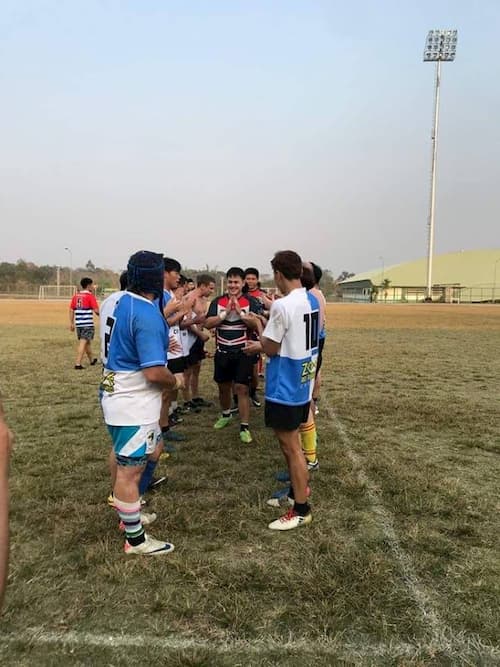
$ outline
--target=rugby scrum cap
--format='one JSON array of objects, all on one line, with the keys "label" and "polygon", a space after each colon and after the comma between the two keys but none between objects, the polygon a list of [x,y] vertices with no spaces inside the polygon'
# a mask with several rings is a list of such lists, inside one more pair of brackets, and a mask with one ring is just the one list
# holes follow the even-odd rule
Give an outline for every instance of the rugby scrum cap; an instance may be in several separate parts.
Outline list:
[{"label": "rugby scrum cap", "polygon": [[127,267],[128,281],[128,287],[144,293],[152,293],[156,297],[160,297],[163,292],[164,268],[163,255],[149,251],[142,250],[137,252],[129,258]]}]

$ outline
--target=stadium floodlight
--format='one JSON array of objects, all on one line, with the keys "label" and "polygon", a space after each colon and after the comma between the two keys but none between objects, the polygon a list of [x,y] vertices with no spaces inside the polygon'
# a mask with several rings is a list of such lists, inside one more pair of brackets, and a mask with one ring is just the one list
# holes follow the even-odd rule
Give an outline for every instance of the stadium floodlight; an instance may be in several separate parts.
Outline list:
[{"label": "stadium floodlight", "polygon": [[457,30],[430,30],[426,41],[423,58],[424,62],[436,62],[433,132],[431,138],[432,146],[431,187],[428,223],[428,252],[426,300],[432,300],[432,270],[434,238],[435,195],[436,183],[437,141],[439,114],[439,108],[441,73],[441,62],[451,62],[455,60],[457,44]]},{"label": "stadium floodlight", "polygon": [[453,61],[456,55],[457,39],[457,30],[430,30],[427,37],[423,58],[424,62],[447,61]]}]

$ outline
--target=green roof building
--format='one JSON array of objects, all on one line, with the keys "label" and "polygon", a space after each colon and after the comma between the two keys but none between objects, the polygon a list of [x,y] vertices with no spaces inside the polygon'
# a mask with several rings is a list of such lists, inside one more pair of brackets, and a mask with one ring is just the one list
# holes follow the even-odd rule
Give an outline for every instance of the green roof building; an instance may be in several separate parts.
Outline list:
[{"label": "green roof building", "polygon": [[[464,251],[435,256],[433,262],[433,275],[432,297],[433,301],[460,303],[500,302],[500,248],[495,249]],[[425,300],[427,275],[427,258],[417,260],[358,274],[340,283],[339,287],[344,301],[359,302],[381,301],[386,302],[420,302]]]}]

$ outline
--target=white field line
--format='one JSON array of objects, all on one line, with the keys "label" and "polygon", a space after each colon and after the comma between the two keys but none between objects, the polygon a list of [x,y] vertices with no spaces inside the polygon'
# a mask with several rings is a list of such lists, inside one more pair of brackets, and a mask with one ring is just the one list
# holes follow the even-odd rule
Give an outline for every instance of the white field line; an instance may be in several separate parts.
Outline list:
[{"label": "white field line", "polygon": [[353,448],[349,437],[342,423],[332,407],[327,405],[324,412],[332,422],[340,437],[346,453],[354,467],[359,483],[364,486],[368,498],[373,512],[377,516],[380,527],[400,568],[401,573],[407,589],[422,614],[423,619],[430,631],[428,643],[420,646],[421,650],[427,650],[431,653],[436,652],[441,652],[450,657],[463,657],[474,655],[488,660],[488,664],[500,664],[500,646],[485,644],[475,635],[469,635],[463,632],[457,633],[444,623],[434,608],[431,600],[418,577],[411,558],[402,547],[398,538],[394,525],[394,516],[383,504],[379,487],[369,478],[364,469],[362,461]]},{"label": "white field line", "polygon": [[425,624],[429,627],[431,642],[448,633],[447,629],[434,608],[430,599],[419,579],[411,559],[401,546],[394,525],[394,516],[382,503],[380,490],[377,486],[366,474],[361,460],[352,447],[349,437],[343,425],[335,412],[330,406],[326,406],[325,412],[333,424],[341,439],[348,457],[353,465],[359,482],[365,489],[373,511],[377,517],[382,532],[388,543],[395,558],[399,565],[402,576],[408,591],[420,610]]},{"label": "white field line", "polygon": [[230,640],[224,641],[182,637],[155,637],[150,634],[144,635],[122,635],[102,634],[74,631],[60,632],[46,631],[42,628],[28,628],[21,632],[0,634],[0,654],[8,652],[8,645],[20,643],[24,645],[59,645],[71,647],[125,648],[130,647],[154,648],[165,651],[192,650],[206,650],[220,654],[228,654],[238,652],[260,655],[274,651],[282,653],[288,651],[308,655],[328,654],[350,662],[366,659],[433,657],[440,654],[451,659],[455,658],[464,664],[476,665],[478,660],[488,660],[487,664],[500,664],[500,649],[483,643],[473,638],[455,637],[450,640],[442,636],[436,643],[423,643],[389,642],[385,643],[345,642],[340,639],[326,639],[278,641],[270,638],[250,641],[238,640]]}]

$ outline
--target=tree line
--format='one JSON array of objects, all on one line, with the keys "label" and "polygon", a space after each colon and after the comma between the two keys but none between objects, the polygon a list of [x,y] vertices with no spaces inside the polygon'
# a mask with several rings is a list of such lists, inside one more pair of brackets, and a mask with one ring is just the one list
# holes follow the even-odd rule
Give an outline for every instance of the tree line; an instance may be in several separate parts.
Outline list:
[{"label": "tree line", "polygon": [[36,291],[41,285],[57,285],[59,272],[59,284],[64,285],[72,284],[78,286],[81,278],[86,276],[91,277],[101,290],[117,288],[119,281],[119,273],[109,269],[104,269],[97,267],[89,260],[85,267],[78,267],[72,270],[68,267],[59,267],[55,265],[43,265],[39,266],[34,263],[19,259],[16,263],[0,262],[0,292],[24,292],[29,290]]},{"label": "tree line", "polygon": [[[119,283],[119,272],[98,267],[89,259],[84,267],[77,267],[72,270],[68,267],[59,267],[55,265],[43,265],[39,266],[20,258],[16,263],[0,262],[0,292],[7,292],[26,291],[30,289],[34,291],[42,285],[57,285],[59,272],[59,284],[64,285],[72,284],[78,286],[82,277],[90,277],[98,287],[98,293],[117,288]],[[355,274],[343,270],[336,279],[329,269],[323,271],[321,286],[325,296],[330,297],[336,295],[338,283]],[[216,279],[218,288],[220,284],[220,277],[225,277],[225,272],[216,267],[212,269],[207,265],[203,270],[189,269],[183,269],[185,275],[195,279],[197,274],[204,272],[213,274]],[[262,284],[263,288],[273,286],[272,276],[268,275],[262,275]]]}]

